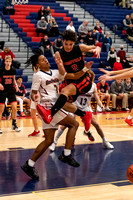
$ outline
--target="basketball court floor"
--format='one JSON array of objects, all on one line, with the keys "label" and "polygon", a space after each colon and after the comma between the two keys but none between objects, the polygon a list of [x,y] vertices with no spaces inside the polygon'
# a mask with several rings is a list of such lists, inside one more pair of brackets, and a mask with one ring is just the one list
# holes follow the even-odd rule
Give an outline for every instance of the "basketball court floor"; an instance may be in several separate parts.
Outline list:
[{"label": "basketball court floor", "polygon": [[29,159],[35,148],[44,138],[42,137],[43,133],[41,129],[41,121],[38,117],[39,126],[41,131],[41,135],[37,137],[32,137],[28,138],[28,134],[33,131],[32,119],[28,118],[19,118],[17,121],[19,127],[21,127],[21,132],[14,132],[11,128],[11,121],[2,120],[2,126],[3,134],[0,135],[0,200],[22,200],[20,199],[28,200],[82,200],[133,200],[133,185],[127,180],[126,173],[127,168],[133,163],[133,127],[128,126],[123,120],[128,116],[128,112],[119,112],[117,113],[113,112],[111,113],[100,113],[95,116],[102,127],[103,130],[106,137],[114,146],[114,150],[103,149],[101,139],[92,125],[91,128],[91,132],[95,138],[94,142],[89,141],[87,137],[83,135],[83,125],[79,117],[77,120],[81,123],[76,136],[75,145],[72,150],[72,153],[76,159],[80,164],[80,168],[75,168],[61,162],[58,157],[63,150],[65,141],[66,131],[60,138],[58,144],[54,152],[51,153],[49,148],[36,163],[36,167],[39,173],[40,179],[39,181],[33,181],[21,170],[20,166],[23,165],[26,160]]}]

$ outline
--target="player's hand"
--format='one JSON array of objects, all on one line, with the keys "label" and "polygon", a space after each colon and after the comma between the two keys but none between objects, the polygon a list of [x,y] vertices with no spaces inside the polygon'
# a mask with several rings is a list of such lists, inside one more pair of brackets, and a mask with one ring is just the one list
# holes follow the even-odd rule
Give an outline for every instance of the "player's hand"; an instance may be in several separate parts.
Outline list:
[{"label": "player's hand", "polygon": [[98,59],[99,58],[100,58],[101,49],[98,45],[94,50],[93,48],[93,53],[95,53]]},{"label": "player's hand", "polygon": [[59,53],[60,52],[56,52],[55,55],[55,61],[57,65],[63,65],[63,62]]},{"label": "player's hand", "polygon": [[87,62],[86,66],[89,70],[90,69],[94,62],[92,61],[88,62]]},{"label": "player's hand", "polygon": [[108,75],[110,75],[110,71],[106,70],[102,68],[99,68],[100,71]]},{"label": "player's hand", "polygon": [[15,88],[16,92],[20,91],[19,90],[18,85],[16,85]]},{"label": "player's hand", "polygon": [[103,75],[99,77],[98,80],[101,81],[109,81],[113,80],[112,77],[113,76]]},{"label": "player's hand", "polygon": [[4,88],[2,84],[1,83],[0,86],[0,90],[2,90],[3,92]]}]

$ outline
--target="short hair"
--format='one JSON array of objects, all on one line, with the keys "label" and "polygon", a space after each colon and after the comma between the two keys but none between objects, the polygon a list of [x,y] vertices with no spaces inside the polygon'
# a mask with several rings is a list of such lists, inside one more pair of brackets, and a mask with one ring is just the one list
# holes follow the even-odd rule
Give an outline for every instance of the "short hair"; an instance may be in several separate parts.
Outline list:
[{"label": "short hair", "polygon": [[16,79],[17,80],[20,78],[24,79],[23,78],[20,74],[20,76],[17,76]]},{"label": "short hair", "polygon": [[77,34],[73,31],[69,30],[65,30],[62,35],[63,40],[68,40],[66,41],[70,40],[74,42],[78,41],[77,40]]},{"label": "short hair", "polygon": [[9,60],[8,59],[12,60],[12,59],[11,55],[6,55],[5,58],[5,60]]}]

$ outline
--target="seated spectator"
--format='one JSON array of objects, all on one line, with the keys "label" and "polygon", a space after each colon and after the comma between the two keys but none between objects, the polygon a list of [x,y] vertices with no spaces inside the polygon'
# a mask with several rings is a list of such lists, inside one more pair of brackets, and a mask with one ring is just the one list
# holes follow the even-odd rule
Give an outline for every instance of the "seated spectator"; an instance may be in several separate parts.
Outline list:
[{"label": "seated spectator", "polygon": [[50,25],[49,23],[50,27],[50,36],[57,37],[59,36],[58,24],[57,23],[55,20],[55,18],[52,18],[50,21]]},{"label": "seated spectator", "polygon": [[[124,83],[124,92],[128,94],[129,105],[131,105],[132,101],[131,100],[131,104],[130,101],[132,98],[133,100],[133,82],[131,82],[131,78],[128,78],[124,81],[123,85]],[[129,106],[131,107],[133,106]]]},{"label": "seated spectator", "polygon": [[113,71],[122,70],[123,68],[122,64],[120,62],[120,57],[118,57],[117,56],[116,61],[113,66]]},{"label": "seated spectator", "polygon": [[45,56],[45,53],[50,52],[54,58],[54,51],[51,43],[47,35],[43,35],[45,36],[41,39],[40,46],[40,48],[43,52]]},{"label": "seated spectator", "polygon": [[19,69],[20,65],[21,65],[20,62],[15,60],[15,56],[13,52],[8,48],[10,47],[5,47],[3,52],[0,53],[1,56],[3,60],[2,63],[2,67],[6,66],[5,65],[4,63],[5,59],[6,56],[10,56],[12,60],[12,66],[17,69]]},{"label": "seated spectator", "polygon": [[38,12],[37,20],[41,20],[41,17],[45,17],[46,20],[46,11],[44,7],[45,6],[41,6],[40,10]]},{"label": "seated spectator", "polygon": [[52,13],[50,12],[48,16],[47,14],[46,20],[48,23],[48,25],[51,21],[53,17],[52,18]]},{"label": "seated spectator", "polygon": [[129,58],[126,59],[127,63],[127,68],[129,68],[133,66],[133,55],[130,55]]},{"label": "seated spectator", "polygon": [[123,19],[123,29],[126,30],[130,27],[132,27],[131,18],[130,20],[130,15],[126,15],[126,17],[127,18]]},{"label": "seated spectator", "polygon": [[29,114],[30,110],[30,100],[29,99],[25,97],[25,87],[22,83],[22,76],[18,76],[16,79],[17,84],[19,89],[17,93],[16,91],[16,99],[18,103],[19,101],[20,109],[20,116],[25,117],[25,113],[23,111],[23,104],[26,103],[27,105],[27,110]]},{"label": "seated spectator", "polygon": [[75,32],[75,27],[73,25],[73,21],[69,21],[69,23],[66,28],[66,30],[70,30]]},{"label": "seated spectator", "polygon": [[129,27],[127,30],[127,36],[128,34],[127,38],[131,41],[133,41],[133,27]]},{"label": "seated spectator", "polygon": [[110,101],[110,94],[108,93],[109,89],[109,84],[104,81],[100,81],[102,82],[97,83],[97,89],[99,97],[101,102],[105,99],[107,99],[107,104],[105,108],[106,111],[111,111],[109,107]]},{"label": "seated spectator", "polygon": [[104,35],[102,31],[102,27],[101,27],[99,22],[97,19],[96,24],[93,31],[94,31],[94,32],[96,36],[96,40],[99,41],[103,41],[104,39]]},{"label": "seated spectator", "polygon": [[47,22],[45,21],[45,17],[41,17],[41,21],[40,19],[37,23],[37,27],[36,32],[37,32],[37,36],[39,36],[39,33],[48,34],[47,27]]},{"label": "seated spectator", "polygon": [[86,35],[88,32],[89,28],[88,24],[88,20],[84,20],[82,24],[80,25],[78,29],[78,33],[81,35],[82,34]]},{"label": "seated spectator", "polygon": [[86,34],[82,33],[78,36],[77,41],[77,43],[80,44],[84,44],[85,35]]},{"label": "seated spectator", "polygon": [[124,50],[124,46],[122,45],[120,45],[120,49],[117,54],[118,57],[120,57],[120,61],[123,67],[126,68],[128,67],[128,64],[126,58],[126,51]]},{"label": "seated spectator", "polygon": [[15,14],[15,10],[11,0],[6,0],[3,5],[3,13],[4,15],[8,15],[9,14],[10,15],[14,15]]},{"label": "seated spectator", "polygon": [[128,94],[126,93],[124,93],[124,86],[122,82],[121,83],[121,79],[117,79],[113,82],[112,83],[110,87],[110,93],[112,100],[112,111],[117,111],[116,104],[116,100],[118,99],[122,99],[122,111],[126,111],[129,110],[128,107]]},{"label": "seated spectator", "polygon": [[113,67],[113,66],[116,61],[117,55],[115,49],[114,45],[113,47],[112,45],[111,48],[109,52],[108,51],[108,55],[107,60],[111,67]]},{"label": "seated spectator", "polygon": [[61,36],[60,36],[56,39],[55,40],[53,43],[54,52],[58,51],[63,48],[63,42]]},{"label": "seated spectator", "polygon": [[106,52],[109,52],[110,48],[112,45],[112,37],[111,39],[110,34],[111,33],[107,32],[105,38],[104,36],[103,45],[106,49]]},{"label": "seated spectator", "polygon": [[92,32],[92,30],[88,30],[88,32],[84,39],[84,43],[88,45],[95,45],[95,38]]},{"label": "seated spectator", "polygon": [[121,5],[124,10],[127,6],[128,9],[131,9],[131,5],[129,4],[131,4],[131,0],[122,0],[120,2],[119,0],[119,5],[120,7]]},{"label": "seated spectator", "polygon": [[46,11],[46,17],[51,13],[52,13],[50,6],[47,6]]}]

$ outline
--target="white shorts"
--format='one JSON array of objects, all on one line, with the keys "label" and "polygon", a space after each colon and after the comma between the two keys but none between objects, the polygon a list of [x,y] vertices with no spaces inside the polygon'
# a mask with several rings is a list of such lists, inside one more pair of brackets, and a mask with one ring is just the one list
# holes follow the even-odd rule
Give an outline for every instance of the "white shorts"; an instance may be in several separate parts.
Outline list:
[{"label": "white shorts", "polygon": [[68,113],[62,109],[58,111],[54,116],[51,122],[49,123],[51,124],[46,124],[42,119],[42,127],[43,131],[45,129],[58,129],[58,123],[66,117],[67,117]]},{"label": "white shorts", "polygon": [[36,109],[37,102],[34,102],[32,99],[31,102],[30,108],[32,109]]}]

